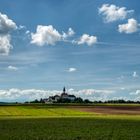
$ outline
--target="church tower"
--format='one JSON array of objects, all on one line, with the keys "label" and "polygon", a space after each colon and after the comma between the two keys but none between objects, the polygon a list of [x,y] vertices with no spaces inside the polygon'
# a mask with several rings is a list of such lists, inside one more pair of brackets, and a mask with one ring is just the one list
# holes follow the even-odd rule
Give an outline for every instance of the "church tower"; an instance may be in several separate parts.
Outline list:
[{"label": "church tower", "polygon": [[65,86],[63,89],[63,92],[65,95],[66,91]]}]

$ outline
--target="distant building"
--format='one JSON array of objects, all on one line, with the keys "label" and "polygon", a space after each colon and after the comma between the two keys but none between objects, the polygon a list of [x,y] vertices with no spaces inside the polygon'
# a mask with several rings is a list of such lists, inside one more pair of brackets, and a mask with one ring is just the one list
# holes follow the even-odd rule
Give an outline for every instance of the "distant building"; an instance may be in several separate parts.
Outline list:
[{"label": "distant building", "polygon": [[76,98],[76,96],[72,95],[68,95],[70,94],[66,93],[66,90],[64,86],[63,91],[59,97],[59,95],[51,96],[46,100],[45,99],[45,103],[51,103],[56,102],[61,99],[65,100],[69,99],[67,100],[74,101]]},{"label": "distant building", "polygon": [[74,101],[76,98],[77,97],[73,95],[69,95],[68,98],[69,99],[72,101]]},{"label": "distant building", "polygon": [[72,101],[73,101],[77,98],[73,95],[68,95],[70,94],[66,93],[66,90],[64,86],[63,91],[61,95],[61,99],[68,99]]},{"label": "distant building", "polygon": [[54,98],[55,101],[58,101],[61,97],[59,95],[55,95]]},{"label": "distant building", "polygon": [[66,90],[64,86],[63,91],[61,94],[61,99],[67,99],[68,97],[68,93],[67,95]]}]

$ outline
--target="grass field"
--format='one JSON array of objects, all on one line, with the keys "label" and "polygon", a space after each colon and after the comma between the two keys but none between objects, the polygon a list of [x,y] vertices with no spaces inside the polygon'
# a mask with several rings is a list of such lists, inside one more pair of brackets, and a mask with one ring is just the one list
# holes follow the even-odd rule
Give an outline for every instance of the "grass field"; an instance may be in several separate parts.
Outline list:
[{"label": "grass field", "polygon": [[[0,140],[140,140],[140,115],[128,114],[106,114],[94,112],[87,111],[79,109],[79,106],[70,106],[60,105],[62,106],[54,105],[56,106],[48,105],[13,105],[9,106],[0,106]],[[85,108],[96,108],[95,104],[94,106],[81,106]],[[131,105],[138,108],[139,108],[139,105]],[[118,105],[119,107],[122,106],[122,108],[127,105]],[[113,105],[107,105],[112,107]],[[130,104],[126,106],[131,106]],[[101,105],[104,107],[105,105]]]},{"label": "grass field", "polygon": [[56,117],[69,116],[73,117],[71,116],[87,116],[91,114],[92,113],[84,112],[80,111],[69,108],[58,106],[54,106],[38,105],[32,105],[28,106],[4,106],[0,107],[0,117],[5,117],[3,116],[8,117]]}]

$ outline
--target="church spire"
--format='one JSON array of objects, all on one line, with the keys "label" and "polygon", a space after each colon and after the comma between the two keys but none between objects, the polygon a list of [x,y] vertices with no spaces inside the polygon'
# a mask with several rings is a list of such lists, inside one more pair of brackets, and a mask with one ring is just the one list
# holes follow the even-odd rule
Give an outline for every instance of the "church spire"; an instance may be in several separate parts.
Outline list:
[{"label": "church spire", "polygon": [[63,89],[63,93],[67,92],[66,91],[65,86]]}]

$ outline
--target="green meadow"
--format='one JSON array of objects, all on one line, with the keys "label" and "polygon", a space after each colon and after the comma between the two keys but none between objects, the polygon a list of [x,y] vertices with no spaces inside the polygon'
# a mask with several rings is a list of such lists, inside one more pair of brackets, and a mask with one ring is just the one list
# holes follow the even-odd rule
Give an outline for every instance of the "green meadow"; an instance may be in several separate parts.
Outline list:
[{"label": "green meadow", "polygon": [[[104,114],[92,112],[88,112],[77,110],[76,106],[70,107],[67,105],[43,105],[37,104],[39,105],[8,105],[0,106],[0,140],[140,140],[140,115],[126,115],[128,114],[118,115]],[[96,107],[96,105],[92,106],[87,106],[87,108],[92,107]]]}]

